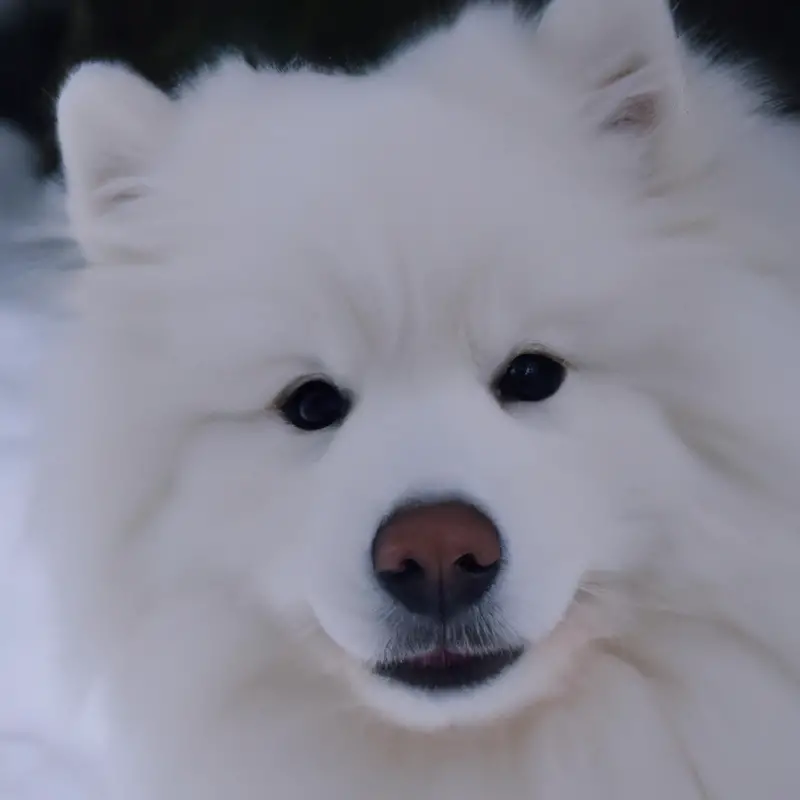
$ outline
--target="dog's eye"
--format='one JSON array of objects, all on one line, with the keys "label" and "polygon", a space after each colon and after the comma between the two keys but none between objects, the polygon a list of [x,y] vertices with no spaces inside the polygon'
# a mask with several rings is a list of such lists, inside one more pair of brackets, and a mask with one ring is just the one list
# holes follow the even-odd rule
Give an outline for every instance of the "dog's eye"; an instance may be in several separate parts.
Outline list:
[{"label": "dog's eye", "polygon": [[516,355],[496,377],[492,386],[495,395],[502,404],[541,402],[554,395],[564,382],[566,375],[566,365],[559,360],[542,352],[527,352]]},{"label": "dog's eye", "polygon": [[308,380],[295,388],[278,402],[277,407],[284,419],[291,425],[303,431],[317,431],[337,425],[345,419],[351,407],[350,398],[335,385],[323,379],[316,378]]}]

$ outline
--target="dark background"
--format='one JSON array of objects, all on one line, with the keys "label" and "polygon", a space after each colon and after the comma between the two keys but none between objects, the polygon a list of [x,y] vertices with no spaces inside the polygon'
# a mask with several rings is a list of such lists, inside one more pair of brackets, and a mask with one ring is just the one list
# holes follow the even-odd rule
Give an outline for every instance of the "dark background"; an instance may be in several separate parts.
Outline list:
[{"label": "dark background", "polygon": [[[303,61],[324,68],[357,72],[375,65],[405,39],[451,18],[471,0],[6,0],[19,8],[0,22],[0,116],[22,127],[39,144],[44,171],[55,169],[59,161],[53,138],[53,98],[68,68],[85,59],[109,59],[125,61],[160,86],[171,89],[181,77],[224,48],[236,47],[254,61],[284,66]],[[798,113],[800,106],[800,4],[795,0],[673,0],[679,27],[726,58],[755,60],[771,77],[779,93],[783,113]],[[548,0],[511,0],[523,9],[538,10]]]}]

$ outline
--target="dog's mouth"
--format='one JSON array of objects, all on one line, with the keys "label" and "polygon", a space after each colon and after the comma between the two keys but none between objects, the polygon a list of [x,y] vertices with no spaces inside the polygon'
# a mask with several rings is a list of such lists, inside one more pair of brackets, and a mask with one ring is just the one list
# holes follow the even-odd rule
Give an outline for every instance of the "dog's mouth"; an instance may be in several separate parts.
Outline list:
[{"label": "dog's mouth", "polygon": [[524,648],[518,647],[485,654],[464,654],[440,648],[418,656],[381,662],[374,669],[375,674],[410,687],[427,691],[454,691],[477,687],[494,679],[516,662],[523,654]]}]

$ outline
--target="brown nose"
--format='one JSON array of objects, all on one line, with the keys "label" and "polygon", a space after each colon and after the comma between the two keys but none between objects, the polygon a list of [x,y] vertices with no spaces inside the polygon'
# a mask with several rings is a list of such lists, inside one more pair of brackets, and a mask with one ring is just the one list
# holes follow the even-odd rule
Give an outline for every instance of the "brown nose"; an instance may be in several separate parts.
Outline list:
[{"label": "brown nose", "polygon": [[405,505],[387,518],[378,531],[373,542],[372,556],[374,572],[379,583],[386,592],[411,612],[444,620],[476,604],[492,586],[500,570],[502,558],[501,540],[496,526],[488,516],[475,506],[461,501]]}]

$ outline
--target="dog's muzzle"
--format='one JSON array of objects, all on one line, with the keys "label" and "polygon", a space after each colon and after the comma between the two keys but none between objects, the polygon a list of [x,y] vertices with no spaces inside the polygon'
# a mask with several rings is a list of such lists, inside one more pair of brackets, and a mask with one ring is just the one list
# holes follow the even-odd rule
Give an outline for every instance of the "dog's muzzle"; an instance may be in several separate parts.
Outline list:
[{"label": "dog's muzzle", "polygon": [[491,518],[473,504],[456,499],[436,502],[415,502],[404,504],[385,519],[373,539],[372,561],[375,578],[390,602],[388,618],[392,639],[385,656],[374,668],[376,674],[412,687],[431,691],[464,689],[482,684],[496,677],[520,657],[524,648],[509,645],[500,633],[488,597],[503,567],[503,548],[500,533]]}]

